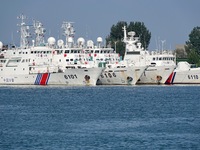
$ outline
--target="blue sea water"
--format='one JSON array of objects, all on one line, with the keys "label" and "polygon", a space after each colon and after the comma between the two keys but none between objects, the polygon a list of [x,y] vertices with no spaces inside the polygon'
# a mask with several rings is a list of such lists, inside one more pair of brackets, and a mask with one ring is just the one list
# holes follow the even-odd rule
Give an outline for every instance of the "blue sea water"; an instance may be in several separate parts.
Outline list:
[{"label": "blue sea water", "polygon": [[0,86],[0,149],[3,150],[64,150],[121,150],[129,150],[163,149],[161,150],[176,149],[200,149],[200,86],[180,86],[156,85],[152,86],[141,85],[137,86],[99,86],[93,87],[37,86]]}]

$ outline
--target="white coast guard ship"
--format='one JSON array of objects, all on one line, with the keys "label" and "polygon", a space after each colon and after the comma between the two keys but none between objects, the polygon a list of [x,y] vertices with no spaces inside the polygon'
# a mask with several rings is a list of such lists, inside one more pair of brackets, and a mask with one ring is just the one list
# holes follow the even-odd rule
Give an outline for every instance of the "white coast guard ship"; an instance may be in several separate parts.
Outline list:
[{"label": "white coast guard ship", "polygon": [[[0,84],[30,84],[45,85],[49,84],[77,85],[95,85],[98,78],[104,68],[96,67],[88,65],[85,65],[84,60],[81,49],[70,46],[70,42],[71,38],[69,36],[65,46],[62,42],[59,41],[58,45],[55,44],[55,39],[52,37],[49,38],[47,44],[44,43],[43,39],[45,31],[41,23],[37,22],[34,24],[36,37],[36,41],[32,40],[32,46],[30,46],[28,38],[30,37],[29,29],[30,27],[26,25],[24,21],[25,17],[23,15],[19,17],[22,21],[20,27],[21,27],[20,31],[21,35],[20,47],[13,47],[10,49],[3,50],[3,46],[2,42],[0,42],[2,46],[0,48],[1,52],[0,65]],[[68,25],[68,31],[72,30]]]},{"label": "white coast guard ship", "polygon": [[88,58],[98,64],[106,67],[106,68],[102,73],[100,76],[98,82],[97,80],[97,84],[106,85],[135,85],[137,81],[140,77],[146,68],[146,65],[141,66],[143,65],[138,66],[133,64],[134,63],[129,63],[129,64],[125,61],[120,61],[120,57],[118,53],[115,52],[113,48],[102,47],[101,44],[103,42],[101,37],[98,37],[97,39],[98,45],[96,46],[95,47],[93,41],[89,40],[87,45],[88,45],[86,49],[85,47],[85,54],[86,52],[88,54]]},{"label": "white coast guard ship", "polygon": [[132,63],[136,65],[147,65],[148,67],[144,72],[138,81],[137,84],[157,84],[159,83],[164,84],[167,79],[169,76],[173,71],[176,65],[175,62],[175,55],[171,54],[173,53],[168,51],[156,52],[154,51],[150,52],[146,50],[143,49],[138,37],[135,37],[135,32],[131,31],[132,32],[128,32],[129,37],[128,38],[126,32],[126,28],[124,25],[124,37],[123,41],[126,45],[124,60],[125,60],[129,63]]},{"label": "white coast guard ship", "polygon": [[[74,69],[70,69],[62,70],[58,67],[51,65],[32,65],[26,61],[30,61],[29,60],[18,57],[14,57],[8,59],[4,58],[0,58],[0,84],[7,85],[48,85],[96,85],[96,81],[98,77],[97,74],[96,76],[97,72],[95,69],[90,68]],[[100,71],[99,74],[101,73]]]},{"label": "white coast guard ship", "polygon": [[117,63],[112,63],[106,64],[106,68],[102,73],[100,76],[98,81],[97,84],[108,85],[135,85],[138,80],[141,76],[146,68],[146,66],[137,66],[134,64],[128,64],[128,63],[124,61],[121,61]]},{"label": "white coast guard ship", "polygon": [[200,84],[200,67],[196,68],[192,68],[190,64],[189,63],[184,61],[185,62],[180,62],[178,63],[176,68],[169,77],[166,82],[166,84]]}]

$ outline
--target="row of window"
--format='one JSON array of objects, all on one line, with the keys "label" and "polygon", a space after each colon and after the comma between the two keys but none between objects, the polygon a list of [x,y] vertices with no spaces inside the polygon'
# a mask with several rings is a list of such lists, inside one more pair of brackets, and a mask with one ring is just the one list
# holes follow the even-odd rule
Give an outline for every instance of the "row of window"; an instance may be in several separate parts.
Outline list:
[{"label": "row of window", "polygon": [[[105,54],[103,53],[107,54],[114,53],[114,51],[110,51],[106,50],[108,51],[97,50],[93,51],[95,50],[89,50],[91,51],[85,50],[86,53],[99,53],[103,54],[101,53]],[[82,53],[82,50],[65,50],[65,53]],[[63,52],[63,50],[56,50],[57,54],[62,54]]]},{"label": "row of window", "polygon": [[106,54],[114,53],[114,51],[108,50],[94,50],[96,51],[92,50],[85,50],[86,53],[100,53],[103,54],[101,53]]},{"label": "row of window", "polygon": [[175,58],[173,57],[155,57],[157,58],[153,57],[154,62],[156,60],[173,60],[174,62]]},{"label": "row of window", "polygon": [[5,60],[0,60],[1,63],[5,63],[7,61]]},{"label": "row of window", "polygon": [[[105,58],[107,59],[100,58],[102,59],[95,59],[98,61],[110,61],[108,60],[113,61],[118,61],[118,59],[114,60],[116,59],[110,59],[112,58],[109,59]],[[75,59],[66,59],[66,62],[73,61],[79,61],[77,60],[81,61],[83,59],[79,58],[80,59],[77,58]],[[84,61],[92,61],[92,59],[84,59]],[[60,61],[61,63],[61,60]]]},{"label": "row of window", "polygon": [[[28,54],[28,52],[24,52],[20,51],[19,54]],[[13,54],[16,54],[16,52],[13,52]]]},{"label": "row of window", "polygon": [[[51,54],[51,51],[31,51],[31,54]],[[25,52],[21,51],[17,54],[28,54],[28,52]],[[16,54],[16,52],[13,52],[13,54]]]},{"label": "row of window", "polygon": [[[13,71],[16,71],[16,68],[14,68]],[[4,69],[1,69],[0,71],[4,71]],[[24,70],[25,70],[25,68],[21,69]]]},{"label": "row of window", "polygon": [[31,51],[31,54],[51,54],[53,52],[51,51]]},{"label": "row of window", "polygon": [[[114,52],[112,51],[104,51],[100,50],[102,51],[98,50],[95,50],[95,52],[93,50],[87,51],[86,49],[86,53],[98,53],[105,54],[110,54]],[[50,54],[53,52],[51,51],[31,51],[31,54]],[[65,50],[64,53],[74,53],[79,54],[83,52],[80,50]],[[62,54],[63,52],[63,50],[55,50],[57,54]],[[28,54],[28,52],[24,52],[20,51],[19,54]],[[13,54],[16,54],[16,52],[13,52]]]}]

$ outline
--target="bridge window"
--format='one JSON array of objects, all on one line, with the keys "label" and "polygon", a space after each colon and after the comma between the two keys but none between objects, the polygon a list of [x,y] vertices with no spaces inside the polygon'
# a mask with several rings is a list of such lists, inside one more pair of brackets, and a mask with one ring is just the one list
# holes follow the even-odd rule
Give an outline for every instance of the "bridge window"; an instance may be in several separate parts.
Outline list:
[{"label": "bridge window", "polygon": [[70,51],[69,50],[65,50],[65,53],[70,53]]}]

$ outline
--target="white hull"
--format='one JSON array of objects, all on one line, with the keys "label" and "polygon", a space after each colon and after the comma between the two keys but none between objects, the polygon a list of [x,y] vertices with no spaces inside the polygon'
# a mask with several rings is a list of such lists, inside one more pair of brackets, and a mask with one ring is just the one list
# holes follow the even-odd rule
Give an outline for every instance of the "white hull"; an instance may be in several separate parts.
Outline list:
[{"label": "white hull", "polygon": [[66,69],[65,72],[55,73],[47,73],[27,74],[22,74],[8,75],[2,74],[4,75],[0,75],[0,84],[3,85],[90,85],[95,86],[98,78],[100,75],[103,69],[104,68],[86,68],[82,69],[78,68],[80,69]]},{"label": "white hull", "polygon": [[190,70],[180,71],[176,70],[178,71],[175,70],[170,76],[166,83],[169,84],[200,84],[200,68],[191,68]]},{"label": "white hull", "polygon": [[142,67],[132,67],[120,68],[116,68],[110,69],[106,68],[100,76],[98,81],[97,84],[106,85],[135,85],[138,80],[144,71],[146,67],[144,66],[140,66]]},{"label": "white hull", "polygon": [[144,72],[141,77],[138,81],[137,84],[164,84],[170,75],[173,71],[175,67],[176,66],[149,66]]}]

